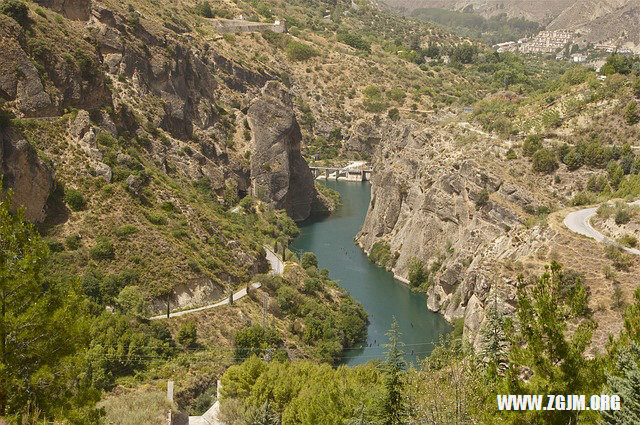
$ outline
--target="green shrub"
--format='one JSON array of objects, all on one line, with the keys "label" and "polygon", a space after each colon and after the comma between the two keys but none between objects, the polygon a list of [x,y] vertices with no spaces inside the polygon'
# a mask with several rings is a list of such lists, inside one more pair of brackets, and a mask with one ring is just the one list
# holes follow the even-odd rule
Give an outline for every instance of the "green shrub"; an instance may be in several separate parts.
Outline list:
[{"label": "green shrub", "polygon": [[576,148],[571,148],[567,154],[562,157],[562,161],[567,167],[571,171],[577,170],[583,165],[583,161],[582,157]]},{"label": "green shrub", "polygon": [[360,36],[353,34],[343,33],[337,35],[337,41],[343,43],[352,47],[356,49],[361,50],[366,52],[370,52],[371,48],[371,44]]},{"label": "green shrub", "polygon": [[252,326],[238,331],[234,337],[236,362],[240,362],[253,355],[261,356],[264,351],[269,348],[274,348],[280,346],[282,342],[281,338],[275,330],[271,328],[266,329],[259,325]]},{"label": "green shrub", "polygon": [[215,16],[214,12],[208,0],[196,4],[194,8],[195,13],[201,16],[208,18],[214,18]]},{"label": "green shrub", "polygon": [[28,17],[29,9],[25,2],[21,0],[2,0],[2,3],[0,3],[0,13],[4,14],[9,17],[13,19],[21,25],[24,26],[28,23],[29,18]]},{"label": "green shrub", "polygon": [[558,165],[555,154],[554,152],[546,148],[542,148],[535,152],[532,159],[533,170],[540,173],[546,173],[548,174],[554,172],[558,167]]},{"label": "green shrub", "polygon": [[80,211],[84,209],[86,205],[86,200],[82,194],[82,193],[75,189],[66,189],[64,197],[65,201],[73,211]]},{"label": "green shrub", "polygon": [[640,120],[640,116],[638,110],[637,104],[635,100],[631,100],[627,105],[624,111],[624,116],[625,120],[628,125],[633,125],[637,124]]},{"label": "green shrub", "polygon": [[302,254],[301,259],[301,263],[302,267],[306,269],[312,267],[318,267],[318,260],[316,255],[312,252],[306,252]]},{"label": "green shrub", "polygon": [[153,224],[158,225],[166,225],[168,222],[166,216],[158,212],[152,211],[146,213],[146,216],[149,221]]},{"label": "green shrub", "polygon": [[304,43],[292,40],[288,44],[285,49],[285,53],[290,60],[297,61],[304,61],[318,55],[318,52],[312,47]]},{"label": "green shrub", "polygon": [[319,278],[307,277],[304,281],[304,292],[307,294],[312,294],[322,289],[324,285],[323,280]]},{"label": "green shrub", "polygon": [[390,247],[387,243],[379,241],[379,242],[374,243],[369,254],[370,259],[377,264],[382,267],[389,268],[393,267],[394,263],[394,258],[392,257]]},{"label": "green shrub", "polygon": [[539,150],[543,148],[542,140],[541,136],[537,135],[531,135],[527,136],[523,145],[523,154],[526,156],[531,157]]},{"label": "green shrub", "polygon": [[400,118],[400,113],[398,109],[397,108],[393,108],[388,111],[388,117],[393,121],[398,121]]},{"label": "green shrub", "polygon": [[426,283],[428,279],[428,273],[424,266],[424,262],[420,259],[414,257],[409,261],[408,270],[408,274],[410,285],[413,287],[419,287]]},{"label": "green shrub", "polygon": [[574,206],[582,206],[592,204],[596,202],[596,197],[593,193],[587,192],[580,192],[573,197],[571,201],[571,205]]},{"label": "green shrub", "polygon": [[93,259],[98,260],[111,260],[115,258],[115,251],[113,245],[109,239],[103,236],[97,239],[96,245],[90,250],[90,254]]},{"label": "green shrub", "polygon": [[176,338],[178,342],[182,346],[187,349],[192,349],[197,347],[197,330],[196,326],[194,322],[190,321],[181,325]]},{"label": "green shrub", "polygon": [[115,235],[121,238],[123,238],[136,233],[140,230],[134,225],[128,224],[119,227],[114,230]]},{"label": "green shrub", "polygon": [[614,220],[616,224],[619,225],[627,224],[631,220],[631,216],[629,212],[625,209],[620,209],[616,212]]},{"label": "green shrub", "polygon": [[386,92],[386,96],[387,98],[396,102],[402,105],[404,102],[406,96],[405,91],[399,88],[394,88]]},{"label": "green shrub", "polygon": [[81,244],[81,240],[80,236],[76,234],[77,235],[72,235],[68,236],[65,240],[65,244],[66,248],[73,251],[73,250],[77,250],[80,246]]},{"label": "green shrub", "polygon": [[481,208],[487,204],[490,198],[490,194],[488,190],[489,189],[484,188],[479,194],[478,197],[475,202],[477,209]]},{"label": "green shrub", "polygon": [[605,249],[605,254],[608,259],[612,260],[614,267],[619,270],[626,271],[629,269],[633,261],[630,255],[625,254],[622,249],[614,245],[607,245]]},{"label": "green shrub", "polygon": [[506,159],[509,160],[513,160],[517,159],[517,155],[515,150],[513,148],[509,148],[509,149],[506,154]]},{"label": "green shrub", "polygon": [[282,312],[286,314],[295,314],[300,303],[300,295],[296,290],[291,287],[287,286],[281,286],[277,291],[277,295],[276,299],[279,307]]}]

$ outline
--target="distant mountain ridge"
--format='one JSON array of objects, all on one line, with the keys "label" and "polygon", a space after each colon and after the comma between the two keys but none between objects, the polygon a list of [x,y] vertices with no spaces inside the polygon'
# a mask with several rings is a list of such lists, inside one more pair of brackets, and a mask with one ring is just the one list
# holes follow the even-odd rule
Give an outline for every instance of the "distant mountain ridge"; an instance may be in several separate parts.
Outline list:
[{"label": "distant mountain ridge", "polygon": [[406,12],[410,12],[420,8],[440,8],[460,11],[472,9],[476,13],[487,17],[499,14],[505,14],[509,17],[519,17],[539,23],[551,30],[567,29],[579,32],[587,42],[597,43],[604,42],[614,42],[621,46],[630,47],[640,46],[640,2],[636,0],[383,0],[388,6]]}]

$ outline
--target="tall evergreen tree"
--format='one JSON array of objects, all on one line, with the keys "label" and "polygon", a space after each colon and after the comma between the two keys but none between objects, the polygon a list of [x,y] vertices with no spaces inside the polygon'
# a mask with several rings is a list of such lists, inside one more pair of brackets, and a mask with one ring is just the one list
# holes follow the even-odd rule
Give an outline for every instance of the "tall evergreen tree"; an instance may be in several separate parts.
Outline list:
[{"label": "tall evergreen tree", "polygon": [[394,316],[391,328],[387,335],[389,339],[389,343],[384,346],[389,349],[386,354],[386,360],[384,364],[385,371],[384,384],[386,392],[382,407],[382,420],[385,425],[399,425],[405,423],[407,412],[403,391],[404,382],[403,377],[405,372],[406,364],[404,357],[404,351],[400,348],[404,345],[400,340],[400,335],[399,326]]},{"label": "tall evergreen tree", "polygon": [[504,330],[505,320],[503,315],[498,308],[498,301],[497,292],[494,292],[494,298],[489,309],[487,311],[487,318],[482,330],[483,342],[481,352],[481,358],[487,369],[487,373],[491,378],[495,378],[500,375],[504,374],[508,365],[508,342]]},{"label": "tall evergreen tree", "polygon": [[99,419],[92,407],[99,398],[99,392],[91,389],[89,380],[85,372],[85,357],[81,352],[88,346],[88,327],[81,317],[82,300],[73,284],[44,277],[48,253],[48,248],[31,224],[26,221],[22,209],[16,213],[10,212],[11,192],[0,203],[0,416],[15,417],[23,414],[28,410],[39,409],[46,418],[67,418],[76,423],[94,423]]},{"label": "tall evergreen tree", "polygon": [[[545,273],[537,279],[534,285],[525,287],[522,279],[518,290],[517,319],[516,324],[508,323],[507,333],[511,338],[510,364],[506,375],[507,391],[512,394],[597,394],[605,378],[598,360],[585,359],[584,353],[591,340],[594,324],[588,320],[582,320],[574,316],[570,304],[570,299],[563,295],[562,287],[567,285],[566,279],[558,263],[552,262]],[[537,423],[560,424],[575,423],[577,419],[577,411],[532,411],[526,413],[526,419],[520,413],[519,419],[527,423]],[[579,324],[569,338],[567,325],[571,321]],[[521,379],[522,373],[532,372],[533,376],[526,381]],[[594,412],[580,412],[582,419],[590,415],[594,416]]]},{"label": "tall evergreen tree", "polygon": [[617,374],[608,374],[607,379],[607,385],[604,394],[616,394],[620,396],[622,402],[621,409],[616,411],[612,410],[603,412],[603,416],[605,424],[618,425],[627,425],[640,424],[640,345],[633,343],[629,348],[619,353],[616,363]]}]

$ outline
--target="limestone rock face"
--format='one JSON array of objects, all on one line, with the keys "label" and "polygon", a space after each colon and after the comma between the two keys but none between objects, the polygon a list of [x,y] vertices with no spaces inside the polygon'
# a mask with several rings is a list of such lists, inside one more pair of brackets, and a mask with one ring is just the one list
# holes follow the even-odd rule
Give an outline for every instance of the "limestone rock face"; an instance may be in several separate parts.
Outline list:
[{"label": "limestone rock face", "polygon": [[38,156],[34,148],[12,129],[0,134],[0,173],[4,176],[3,186],[13,191],[12,203],[14,208],[25,207],[26,211],[26,217],[32,222],[43,222],[46,217],[46,205],[51,192],[54,187],[54,172]]},{"label": "limestone rock face", "polygon": [[270,81],[264,87],[260,95],[251,104],[246,115],[253,134],[253,152],[251,158],[251,176],[253,194],[273,204],[276,208],[285,210],[296,221],[303,220],[310,215],[316,195],[312,173],[300,152],[301,132],[293,110],[291,95],[281,83]]},{"label": "limestone rock face", "polygon": [[[491,293],[497,292],[502,311],[509,311],[515,302],[514,294],[515,283],[502,278],[498,272],[502,261],[512,264],[512,260],[531,256],[549,237],[549,230],[524,228],[523,207],[538,201],[507,172],[493,166],[480,144],[462,148],[456,144],[455,136],[443,131],[431,131],[408,121],[393,125],[380,125],[375,132],[383,142],[379,143],[373,158],[372,192],[371,201],[364,224],[357,237],[357,241],[368,253],[376,242],[388,245],[394,262],[390,267],[396,275],[406,279],[409,273],[409,264],[414,257],[423,261],[433,282],[428,291],[427,307],[442,314],[448,319],[464,318],[467,338],[476,344],[485,316],[484,311]],[[487,200],[481,193],[490,193]]]}]

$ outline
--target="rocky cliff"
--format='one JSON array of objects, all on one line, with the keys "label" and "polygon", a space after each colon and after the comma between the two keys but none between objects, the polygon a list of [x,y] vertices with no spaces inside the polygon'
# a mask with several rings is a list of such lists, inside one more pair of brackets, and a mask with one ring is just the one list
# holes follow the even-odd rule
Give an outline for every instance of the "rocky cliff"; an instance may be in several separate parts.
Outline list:
[{"label": "rocky cliff", "polygon": [[429,281],[421,287],[428,293],[428,309],[442,313],[448,320],[464,318],[466,337],[479,344],[479,331],[485,318],[484,309],[493,293],[500,299],[502,311],[513,312],[516,298],[516,274],[512,267],[514,262],[535,256],[554,233],[545,227],[529,227],[525,225],[529,216],[525,211],[550,201],[534,189],[540,177],[530,176],[531,182],[509,172],[500,159],[505,148],[496,146],[490,140],[465,142],[467,137],[455,127],[425,129],[418,125],[405,123],[399,126],[382,126],[379,133],[385,140],[374,157],[371,201],[363,227],[357,236],[357,241],[368,254],[382,246],[390,253],[386,266],[408,284],[410,262],[421,260],[429,274]]},{"label": "rocky cliff", "polygon": [[253,194],[259,198],[267,201],[279,209],[285,209],[294,220],[299,221],[308,218],[312,211],[321,208],[311,172],[300,151],[302,135],[294,113],[291,95],[281,83],[272,80],[266,84],[258,97],[251,102],[247,112],[248,123],[253,133],[253,146],[251,158],[251,187]]}]

